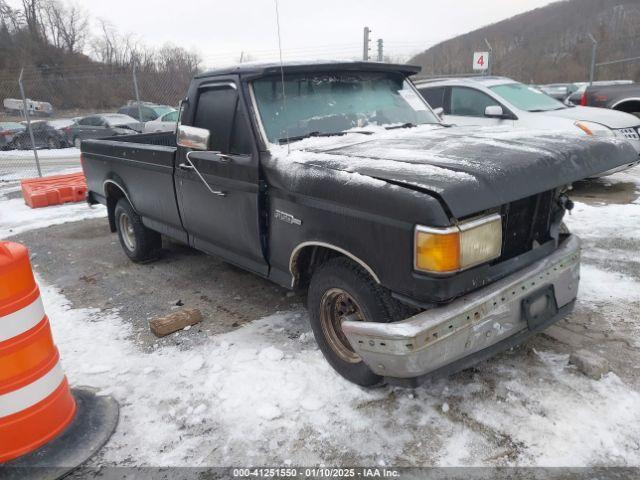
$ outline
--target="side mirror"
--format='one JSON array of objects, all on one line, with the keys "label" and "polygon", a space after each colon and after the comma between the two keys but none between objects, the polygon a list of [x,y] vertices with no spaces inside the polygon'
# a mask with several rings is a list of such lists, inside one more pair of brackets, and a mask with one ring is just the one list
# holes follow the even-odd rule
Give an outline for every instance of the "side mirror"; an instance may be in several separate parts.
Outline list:
[{"label": "side mirror", "polygon": [[204,151],[208,150],[209,146],[210,130],[189,126],[179,125],[177,132],[177,146]]},{"label": "side mirror", "polygon": [[444,114],[444,110],[443,107],[438,107],[434,109],[433,108],[434,113],[441,119],[442,119]]},{"label": "side mirror", "polygon": [[501,106],[497,105],[492,105],[494,106],[487,106],[485,110],[485,117],[494,118],[503,118],[504,116],[504,112]]}]

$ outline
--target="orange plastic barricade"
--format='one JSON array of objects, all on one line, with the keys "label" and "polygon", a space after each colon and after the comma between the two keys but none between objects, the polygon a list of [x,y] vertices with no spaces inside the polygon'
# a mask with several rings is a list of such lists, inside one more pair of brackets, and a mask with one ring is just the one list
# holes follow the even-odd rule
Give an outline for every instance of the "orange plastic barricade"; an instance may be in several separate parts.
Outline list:
[{"label": "orange plastic barricade", "polygon": [[50,176],[39,178],[25,179],[21,181],[21,187],[26,204],[33,208],[37,208],[66,203],[83,201],[86,197],[87,193],[87,186],[84,174],[81,172],[72,174]]},{"label": "orange plastic barricade", "polygon": [[0,242],[0,463],[11,460],[34,450],[53,439],[72,422],[76,409],[76,403],[60,365],[58,351],[54,344],[48,319],[44,311],[38,287],[34,279],[26,247],[13,242]]}]

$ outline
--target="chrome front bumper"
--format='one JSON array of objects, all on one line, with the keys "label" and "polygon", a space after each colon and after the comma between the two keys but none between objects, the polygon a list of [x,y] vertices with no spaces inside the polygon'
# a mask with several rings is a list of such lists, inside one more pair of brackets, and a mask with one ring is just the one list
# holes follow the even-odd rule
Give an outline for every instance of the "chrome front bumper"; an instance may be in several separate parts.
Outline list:
[{"label": "chrome front bumper", "polygon": [[[424,376],[455,363],[462,365],[461,360],[469,357],[486,358],[486,353],[499,344],[512,346],[514,339],[525,338],[524,334],[533,332],[557,320],[572,307],[577,294],[579,280],[580,240],[574,236],[566,237],[553,254],[495,283],[459,298],[447,305],[422,312],[403,321],[385,324],[370,322],[346,321],[342,324],[343,330],[354,349],[374,372],[385,377],[405,379]],[[555,305],[550,300],[555,296]]]}]

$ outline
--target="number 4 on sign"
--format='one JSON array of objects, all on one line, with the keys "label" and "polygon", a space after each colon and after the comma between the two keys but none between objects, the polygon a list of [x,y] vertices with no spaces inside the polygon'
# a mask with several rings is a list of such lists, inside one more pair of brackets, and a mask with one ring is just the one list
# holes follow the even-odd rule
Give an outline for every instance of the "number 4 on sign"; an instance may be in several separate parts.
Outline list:
[{"label": "number 4 on sign", "polygon": [[473,61],[473,70],[487,70],[488,68],[489,56],[489,52],[474,52]]}]

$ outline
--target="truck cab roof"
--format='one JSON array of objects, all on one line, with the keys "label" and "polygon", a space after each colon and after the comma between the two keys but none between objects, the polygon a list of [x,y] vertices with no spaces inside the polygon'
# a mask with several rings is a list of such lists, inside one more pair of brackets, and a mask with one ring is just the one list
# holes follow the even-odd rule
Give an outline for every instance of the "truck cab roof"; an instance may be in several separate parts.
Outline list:
[{"label": "truck cab roof", "polygon": [[411,65],[356,61],[328,61],[310,62],[306,62],[286,62],[282,65],[276,62],[250,62],[212,70],[196,75],[195,78],[200,79],[233,74],[247,77],[256,78],[280,73],[282,68],[285,73],[298,73],[328,71],[365,71],[398,72],[408,76],[421,72],[421,67]]}]

